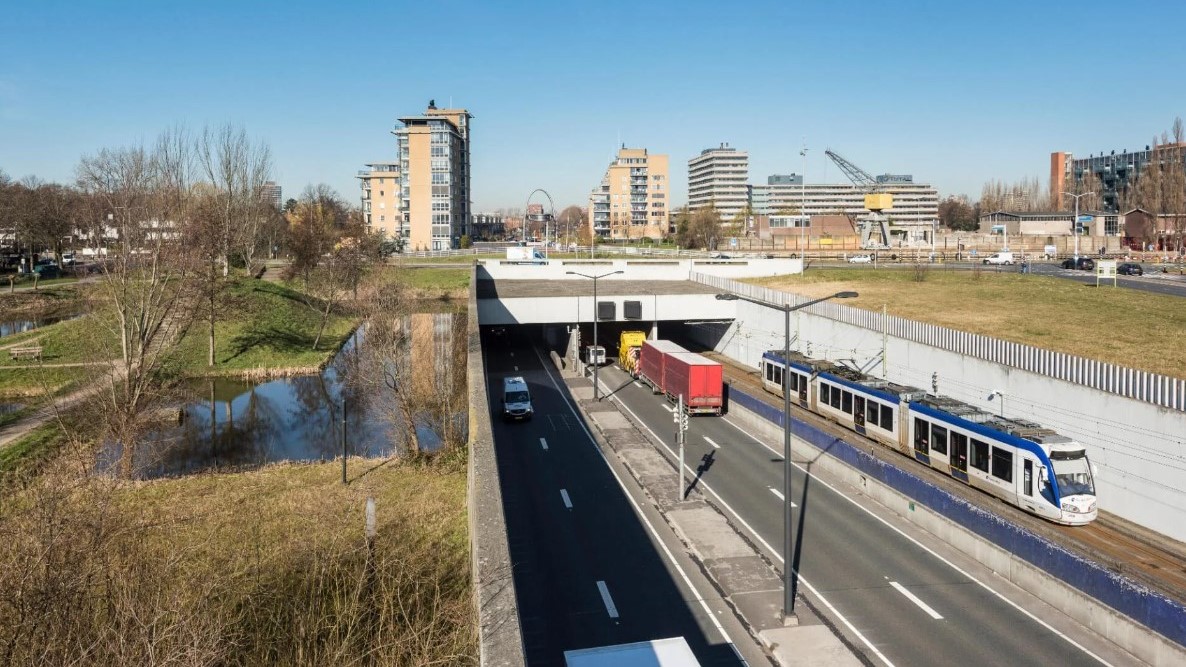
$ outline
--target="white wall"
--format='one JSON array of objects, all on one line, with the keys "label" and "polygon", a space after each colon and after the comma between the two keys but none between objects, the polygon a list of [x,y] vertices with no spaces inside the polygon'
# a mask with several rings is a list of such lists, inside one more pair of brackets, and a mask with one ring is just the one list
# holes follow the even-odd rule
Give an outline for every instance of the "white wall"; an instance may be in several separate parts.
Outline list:
[{"label": "white wall", "polygon": [[[1005,393],[1004,414],[1009,417],[1029,419],[1087,445],[1089,458],[1098,466],[1097,487],[1100,508],[1177,540],[1186,541],[1186,441],[1186,413],[890,336],[885,342],[888,380],[929,390],[935,373],[939,392],[992,412],[1000,412],[1000,402],[986,400],[990,393],[1001,389]],[[792,348],[817,359],[852,360],[872,375],[881,376],[882,333],[797,310],[791,315]],[[718,351],[756,368],[764,351],[783,347],[783,313],[743,301],[719,302],[735,309],[736,319],[719,340]],[[703,330],[701,343],[715,344],[723,326]]]},{"label": "white wall", "polygon": [[587,280],[583,277],[565,274],[570,271],[594,275],[621,270],[625,273],[608,277],[604,280],[687,280],[692,272],[730,278],[766,277],[802,273],[803,259],[776,259],[743,260],[665,259],[646,260],[642,259],[550,260],[536,264],[494,260],[485,261],[479,266],[479,278],[488,277],[495,279]]}]

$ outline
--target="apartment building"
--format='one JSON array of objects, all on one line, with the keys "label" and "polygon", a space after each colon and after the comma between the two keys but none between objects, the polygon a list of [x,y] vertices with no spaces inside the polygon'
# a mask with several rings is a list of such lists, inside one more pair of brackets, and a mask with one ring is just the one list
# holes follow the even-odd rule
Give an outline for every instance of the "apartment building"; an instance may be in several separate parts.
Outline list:
[{"label": "apartment building", "polygon": [[279,211],[283,207],[282,194],[282,187],[273,181],[267,181],[260,187],[261,198],[267,203]]},{"label": "apartment building", "polygon": [[[801,175],[770,175],[766,185],[750,185],[750,204],[755,215],[776,216],[793,224],[797,215],[815,216],[842,214],[856,220],[871,219],[871,215],[865,207],[865,190],[846,184],[803,184]],[[928,238],[938,217],[938,191],[930,185],[914,183],[911,175],[886,175],[878,176],[879,192],[893,194],[893,207],[882,211],[883,217],[889,220],[891,235],[899,240],[916,240]],[[817,235],[813,229],[808,235]]]},{"label": "apartment building", "polygon": [[471,217],[470,144],[471,115],[464,109],[438,109],[432,100],[422,115],[402,117],[393,133],[397,141],[399,197],[398,205],[406,248],[410,250],[444,250],[459,247],[461,236],[467,234]]},{"label": "apartment building", "polygon": [[[1051,170],[1050,189],[1052,198],[1060,196],[1062,192],[1082,192],[1088,187],[1099,195],[1098,202],[1104,210],[1115,213],[1130,205],[1141,173],[1152,164],[1159,165],[1162,169],[1173,168],[1186,170],[1186,143],[1169,143],[1157,146],[1145,145],[1144,150],[1128,151],[1092,154],[1087,158],[1074,158],[1073,153],[1057,152],[1051,153]],[[1064,197],[1060,205],[1070,200]]]},{"label": "apartment building", "polygon": [[748,181],[748,154],[724,143],[717,148],[706,149],[688,161],[688,205],[690,210],[705,207],[712,203],[719,212],[723,221],[729,223],[745,211],[749,202]]},{"label": "apartment building", "polygon": [[394,240],[400,238],[407,239],[399,206],[400,181],[398,163],[394,162],[375,162],[366,164],[367,169],[357,172],[361,190],[361,208],[364,222],[370,232],[383,233],[387,239]]},{"label": "apartment building", "polygon": [[594,235],[615,240],[625,240],[646,238],[657,239],[665,237],[668,231],[668,213],[670,209],[670,189],[668,156],[651,154],[644,148],[627,148],[623,146],[607,169],[599,186],[590,193],[589,222]]}]

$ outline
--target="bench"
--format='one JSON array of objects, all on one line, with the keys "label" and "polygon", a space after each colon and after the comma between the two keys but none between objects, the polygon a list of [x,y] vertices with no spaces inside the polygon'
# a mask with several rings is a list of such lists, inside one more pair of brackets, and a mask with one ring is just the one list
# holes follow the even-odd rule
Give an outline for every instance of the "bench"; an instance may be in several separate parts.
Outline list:
[{"label": "bench", "polygon": [[25,359],[40,359],[42,355],[42,346],[27,346],[25,347],[17,347],[9,348],[9,353],[12,360]]}]

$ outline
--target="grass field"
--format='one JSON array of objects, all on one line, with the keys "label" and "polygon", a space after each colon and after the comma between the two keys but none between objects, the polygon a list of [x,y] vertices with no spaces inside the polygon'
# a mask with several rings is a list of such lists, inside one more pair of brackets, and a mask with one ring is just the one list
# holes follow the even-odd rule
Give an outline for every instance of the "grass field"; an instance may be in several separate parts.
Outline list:
[{"label": "grass field", "polygon": [[921,283],[913,270],[811,269],[804,275],[747,281],[808,296],[823,296],[844,290],[857,290],[861,296],[843,303],[859,308],[880,311],[884,305],[892,315],[1177,377],[1186,377],[1186,347],[1180,343],[1186,331],[1186,312],[1181,298],[1122,288],[1088,286],[1064,279],[1011,272],[926,271]]},{"label": "grass field", "polygon": [[215,367],[208,366],[208,323],[198,320],[179,347],[175,367],[184,375],[210,375],[233,374],[260,369],[313,368],[321,364],[334,352],[357,325],[357,318],[341,315],[332,315],[316,351],[311,348],[320,322],[320,314],[305,304],[300,293],[281,284],[248,279],[233,282],[219,307],[220,318],[215,327]]},{"label": "grass field", "polygon": [[472,268],[468,266],[464,267],[420,268],[401,268],[389,266],[376,278],[380,281],[390,281],[416,291],[424,298],[433,298],[445,295],[449,295],[461,298],[469,286]]},{"label": "grass field", "polygon": [[[0,605],[0,645],[17,646],[12,664],[64,664],[88,655],[80,664],[474,664],[477,658],[472,616],[464,466],[447,469],[352,460],[349,485],[341,485],[337,464],[279,465],[245,473],[206,475],[139,483],[46,480],[10,498],[0,511],[9,538],[0,547],[0,587],[27,602],[19,611]],[[366,498],[376,499],[377,537],[369,548],[364,535]],[[53,566],[25,569],[50,545],[54,553]]]}]

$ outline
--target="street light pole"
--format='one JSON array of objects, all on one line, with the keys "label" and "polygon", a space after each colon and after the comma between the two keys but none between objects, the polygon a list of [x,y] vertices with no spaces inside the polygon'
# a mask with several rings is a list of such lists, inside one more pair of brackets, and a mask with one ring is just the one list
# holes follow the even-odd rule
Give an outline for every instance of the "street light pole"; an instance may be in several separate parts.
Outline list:
[{"label": "street light pole", "polygon": [[1079,198],[1091,195],[1095,195],[1095,192],[1077,194],[1062,192],[1062,196],[1068,196],[1073,197],[1075,202],[1074,207],[1074,218],[1072,226],[1072,231],[1074,235],[1074,252],[1075,268],[1078,268],[1079,248]]},{"label": "street light pole", "polygon": [[804,144],[799,154],[803,157],[803,172],[801,176],[800,228],[801,232],[800,237],[800,257],[805,261],[805,234],[806,226],[803,218],[807,218],[806,207],[805,182],[806,178],[807,158],[807,154],[808,150],[805,144],[805,137]]},{"label": "street light pole", "polygon": [[[593,280],[593,337],[592,344],[595,348],[598,344],[598,322],[599,318],[597,310],[597,280],[612,275],[624,273],[622,270],[619,270],[594,276],[572,271],[565,271],[569,275],[576,275]],[[599,400],[599,395],[598,372],[600,363],[595,360],[593,374],[594,390],[593,394],[595,402]]]},{"label": "street light pole", "polygon": [[784,518],[783,565],[783,608],[782,613],[784,622],[793,617],[794,612],[793,559],[792,495],[791,478],[793,468],[791,454],[792,428],[790,392],[790,313],[828,300],[858,297],[858,293],[853,291],[844,291],[796,305],[784,304],[780,305],[741,295],[730,293],[720,293],[714,297],[719,300],[742,300],[784,312],[784,366],[782,374],[783,402],[784,406],[783,423],[784,464],[783,471]]}]

